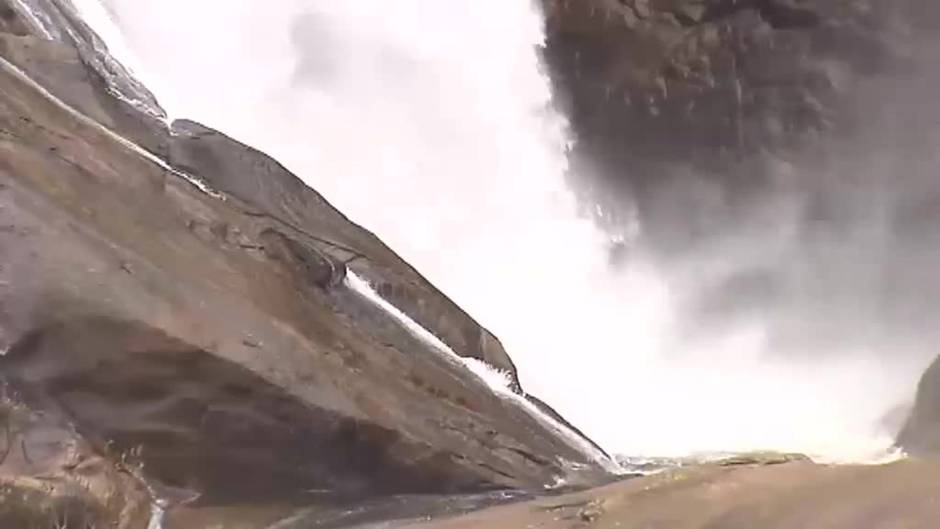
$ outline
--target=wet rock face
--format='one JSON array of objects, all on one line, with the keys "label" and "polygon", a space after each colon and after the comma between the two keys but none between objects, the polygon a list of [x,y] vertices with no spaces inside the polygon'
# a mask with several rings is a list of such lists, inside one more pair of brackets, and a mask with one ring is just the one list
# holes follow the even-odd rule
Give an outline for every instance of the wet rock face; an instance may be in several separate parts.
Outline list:
[{"label": "wet rock face", "polygon": [[1,4],[8,13],[12,12],[21,25],[27,29],[24,34],[65,45],[80,57],[89,74],[105,85],[113,97],[151,118],[164,119],[166,114],[158,104],[154,96],[113,57],[109,54],[103,41],[82,21],[78,12],[68,0],[4,0]]},{"label": "wet rock face", "polygon": [[[347,283],[350,271],[369,282],[382,297],[438,337],[458,356],[476,358],[510,374],[512,387],[519,390],[511,360],[497,340],[368,231],[351,222],[272,159],[200,124],[177,121],[170,131],[153,99],[116,67],[64,1],[42,0],[12,3],[0,0],[0,7],[13,8],[19,18],[5,20],[0,37],[0,269],[0,381],[29,416],[50,422],[13,447],[0,468],[0,490],[26,491],[36,476],[56,476],[58,493],[40,487],[33,511],[0,508],[0,520],[43,519],[74,503],[101,525],[143,529],[156,497],[171,502],[170,520],[181,511],[198,527],[212,526],[219,511],[250,503],[263,512],[264,523],[241,520],[244,527],[266,527],[308,504],[333,505],[396,494],[476,493],[505,488],[538,491],[562,481],[575,488],[612,479],[599,451],[585,450],[575,429],[567,431],[499,393]],[[23,17],[22,5],[51,10],[55,32]]]},{"label": "wet rock face", "polygon": [[286,391],[241,366],[219,358],[140,323],[91,318],[51,325],[25,336],[0,362],[0,368],[14,390],[39,410],[67,419],[78,427],[82,436],[100,450],[118,454],[127,465],[141,465],[150,480],[191,494],[206,503],[293,498],[302,501],[301,491],[314,490],[340,498],[368,497],[390,492],[429,493],[473,488],[482,485],[450,471],[447,458],[425,447],[412,445],[394,430],[301,403]]},{"label": "wet rock face", "polygon": [[[600,222],[616,227],[627,223],[633,207],[656,242],[676,251],[708,233],[719,222],[737,217],[754,194],[775,184],[775,162],[798,163],[818,162],[837,140],[869,133],[872,122],[883,118],[866,93],[881,79],[911,76],[928,66],[918,60],[924,36],[929,36],[939,19],[936,5],[924,0],[845,0],[826,2],[779,0],[544,0],[549,38],[545,54],[562,104],[567,110],[578,141],[575,150],[577,183],[588,202],[600,204],[604,212]],[[712,185],[723,204],[706,212],[696,203],[673,209],[671,218],[663,212],[665,196],[677,201],[676,186]],[[896,103],[890,112],[901,112]]]},{"label": "wet rock face", "polygon": [[14,35],[25,35],[29,33],[29,29],[19,14],[10,5],[0,4],[0,31]]},{"label": "wet rock face", "polygon": [[935,65],[940,54],[940,6],[928,0],[837,0],[821,2],[790,0],[544,0],[548,37],[544,53],[560,104],[566,109],[575,136],[570,179],[596,222],[627,242],[612,244],[611,264],[629,263],[633,254],[654,261],[681,299],[676,320],[693,332],[737,328],[753,314],[768,321],[768,349],[774,354],[851,355],[864,348],[885,354],[931,355],[938,336],[934,320],[940,288],[932,277],[940,261],[937,254],[940,190],[935,175],[940,159],[940,108],[934,102],[940,83]]},{"label": "wet rock face", "polygon": [[[282,220],[317,247],[322,259],[330,260],[332,267],[340,268],[351,263],[365,272],[381,295],[424,327],[431,330],[460,355],[481,360],[508,374],[518,388],[516,368],[498,340],[455,304],[433,288],[419,274],[373,236],[353,223],[329,205],[324,198],[275,161],[254,149],[200,124],[185,120],[173,122],[167,159],[176,168],[198,174],[212,188],[242,200],[258,214],[270,215]],[[355,247],[368,244],[382,250],[372,258],[381,261],[382,267],[373,267]]]}]

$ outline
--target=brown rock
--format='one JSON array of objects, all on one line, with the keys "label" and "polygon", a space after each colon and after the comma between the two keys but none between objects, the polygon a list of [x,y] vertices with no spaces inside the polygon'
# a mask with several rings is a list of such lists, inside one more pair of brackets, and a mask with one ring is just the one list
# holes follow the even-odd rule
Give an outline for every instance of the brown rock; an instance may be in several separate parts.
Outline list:
[{"label": "brown rock", "polygon": [[618,483],[594,490],[489,509],[462,516],[399,524],[410,529],[511,529],[527,527],[550,529],[590,528],[595,529],[637,528],[702,529],[790,529],[798,527],[808,529],[889,529],[897,527],[924,529],[935,527],[940,508],[936,500],[936,473],[940,468],[936,462],[906,461],[884,466],[818,466],[805,462],[790,463],[771,466],[701,467],[673,471]]},{"label": "brown rock", "polygon": [[[515,376],[514,366],[497,340],[374,236],[346,218],[272,159],[215,131],[193,122],[177,122],[169,132],[152,97],[96,46],[95,36],[59,0],[35,0],[33,8],[50,10],[50,18],[77,31],[48,41],[35,27],[26,35],[0,35],[0,222],[0,378],[32,411],[69,429],[62,436],[100,464],[86,471],[96,486],[62,497],[50,491],[32,512],[42,518],[73,497],[88,509],[90,520],[110,520],[127,510],[102,502],[114,489],[127,505],[149,505],[151,494],[174,502],[170,510],[207,523],[226,506],[250,502],[262,512],[253,523],[287,516],[316,497],[323,506],[399,494],[476,493],[505,488],[538,491],[562,479],[576,487],[612,480],[602,462],[515,401],[495,393],[463,365],[414,334],[397,319],[349,287],[345,279],[350,270],[371,283],[380,295],[445,342],[458,355],[482,360]],[[0,481],[22,492],[34,474],[9,460],[0,469]],[[70,461],[53,465],[66,484],[75,465]],[[141,527],[135,515],[121,527]]]}]

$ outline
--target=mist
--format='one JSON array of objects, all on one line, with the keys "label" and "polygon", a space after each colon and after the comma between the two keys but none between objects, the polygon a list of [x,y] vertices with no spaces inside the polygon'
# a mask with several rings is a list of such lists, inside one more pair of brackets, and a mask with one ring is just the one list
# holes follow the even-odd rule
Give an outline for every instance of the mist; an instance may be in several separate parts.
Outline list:
[{"label": "mist", "polygon": [[[801,451],[823,460],[864,461],[880,458],[890,447],[896,426],[884,416],[912,399],[918,376],[934,356],[930,292],[918,297],[939,259],[913,228],[897,234],[898,214],[930,188],[933,159],[916,162],[883,135],[830,147],[837,162],[766,160],[770,182],[741,208],[727,209],[726,187],[681,170],[649,196],[615,196],[617,208],[568,187],[592,175],[572,175],[567,154],[576,137],[567,130],[565,116],[553,108],[551,85],[537,52],[544,39],[541,14],[529,2],[445,0],[202,0],[73,0],[117,55],[152,89],[171,117],[199,120],[274,156],[356,222],[371,230],[500,339],[518,366],[523,387],[548,402],[611,453],[666,456],[753,450]],[[910,186],[886,185],[885,172],[894,172]],[[871,86],[872,102],[897,87]],[[597,222],[604,215],[616,215],[617,222]],[[689,236],[691,229],[705,229],[707,236]]]}]

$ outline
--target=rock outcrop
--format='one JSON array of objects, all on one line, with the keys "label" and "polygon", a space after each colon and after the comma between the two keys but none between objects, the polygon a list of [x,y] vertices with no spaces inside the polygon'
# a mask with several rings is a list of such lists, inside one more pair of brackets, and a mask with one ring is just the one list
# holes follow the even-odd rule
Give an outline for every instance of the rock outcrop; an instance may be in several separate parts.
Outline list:
[{"label": "rock outcrop", "polygon": [[932,457],[940,456],[940,359],[936,359],[928,368],[922,376],[918,385],[914,404],[897,437],[897,445],[910,455]]},{"label": "rock outcrop", "polygon": [[[0,506],[0,527],[29,525],[39,518],[57,519],[67,512],[110,527],[142,528],[166,506],[211,509],[241,501],[288,507],[410,493],[453,493],[598,484],[612,478],[612,462],[574,429],[520,397],[493,390],[458,359],[471,358],[508,373],[511,389],[521,393],[511,360],[497,340],[370,233],[350,221],[272,159],[200,124],[180,120],[169,126],[155,99],[114,61],[65,0],[0,1],[0,340],[5,442],[0,450],[0,493],[40,499]],[[379,295],[442,341],[445,352],[350,285],[350,273],[368,282]]]},{"label": "rock outcrop", "polygon": [[637,254],[655,262],[680,299],[676,319],[693,334],[735,329],[754,315],[767,322],[769,351],[779,355],[851,355],[865,349],[887,356],[932,354],[938,336],[935,318],[940,289],[936,280],[940,188],[935,171],[940,161],[940,108],[934,102],[940,81],[935,64],[940,52],[940,6],[929,0],[544,0],[548,35],[545,55],[560,104],[566,109],[574,137],[571,179],[589,214],[614,235],[610,260],[616,265]]},{"label": "rock outcrop", "polygon": [[[573,154],[578,184],[588,202],[602,205],[598,221],[614,229],[630,223],[635,209],[646,233],[663,251],[680,252],[738,219],[761,191],[781,184],[780,163],[799,164],[820,173],[827,157],[838,158],[847,155],[838,145],[839,140],[856,141],[863,135],[884,135],[902,121],[922,133],[910,109],[912,99],[926,104],[926,93],[911,95],[910,86],[884,86],[886,79],[914,79],[933,70],[920,56],[940,21],[940,8],[926,0],[844,0],[825,2],[790,0],[542,0],[547,16],[548,39],[545,54],[561,103],[567,111],[577,140]],[[690,201],[676,187],[703,191]],[[819,190],[807,184],[796,184],[809,195]],[[858,143],[856,155],[872,145]]]}]

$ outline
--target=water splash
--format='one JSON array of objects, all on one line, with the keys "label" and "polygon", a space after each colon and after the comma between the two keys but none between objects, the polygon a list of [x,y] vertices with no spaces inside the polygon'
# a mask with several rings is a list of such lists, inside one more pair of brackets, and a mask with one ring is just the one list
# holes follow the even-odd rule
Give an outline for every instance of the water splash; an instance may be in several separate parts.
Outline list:
[{"label": "water splash", "polygon": [[[860,350],[834,357],[807,351],[797,358],[775,355],[767,330],[776,323],[757,313],[728,329],[688,329],[677,320],[685,290],[696,288],[696,274],[722,274],[721,262],[684,262],[689,273],[662,270],[637,242],[643,226],[630,226],[622,233],[603,233],[581,215],[565,183],[567,143],[563,119],[550,109],[551,92],[535,51],[544,39],[541,17],[528,1],[468,0],[301,0],[201,2],[186,0],[106,0],[126,43],[147,70],[146,80],[172,114],[199,119],[275,156],[352,218],[371,229],[483,324],[499,336],[518,366],[524,387],[547,400],[609,451],[639,455],[678,456],[711,451],[797,450],[829,459],[865,461],[885,452],[893,434],[877,424],[884,411],[910,396],[923,362],[890,363],[880,351]],[[766,259],[775,259],[774,247],[751,249]],[[610,266],[610,246],[618,247],[620,267]]]},{"label": "water splash", "polygon": [[147,529],[164,529],[164,522],[166,511],[166,503],[160,500],[152,501],[151,508],[151,515],[148,522]]},{"label": "water splash", "polygon": [[525,397],[514,392],[510,386],[510,378],[507,373],[500,371],[477,359],[461,357],[436,336],[379,295],[364,279],[347,269],[344,281],[349,288],[377,306],[396,320],[410,332],[455,364],[461,366],[489,387],[494,393],[502,398],[510,401],[557,434],[571,446],[607,470],[613,473],[623,473],[623,469],[614,461],[578,434],[552,417],[543,412]]}]

